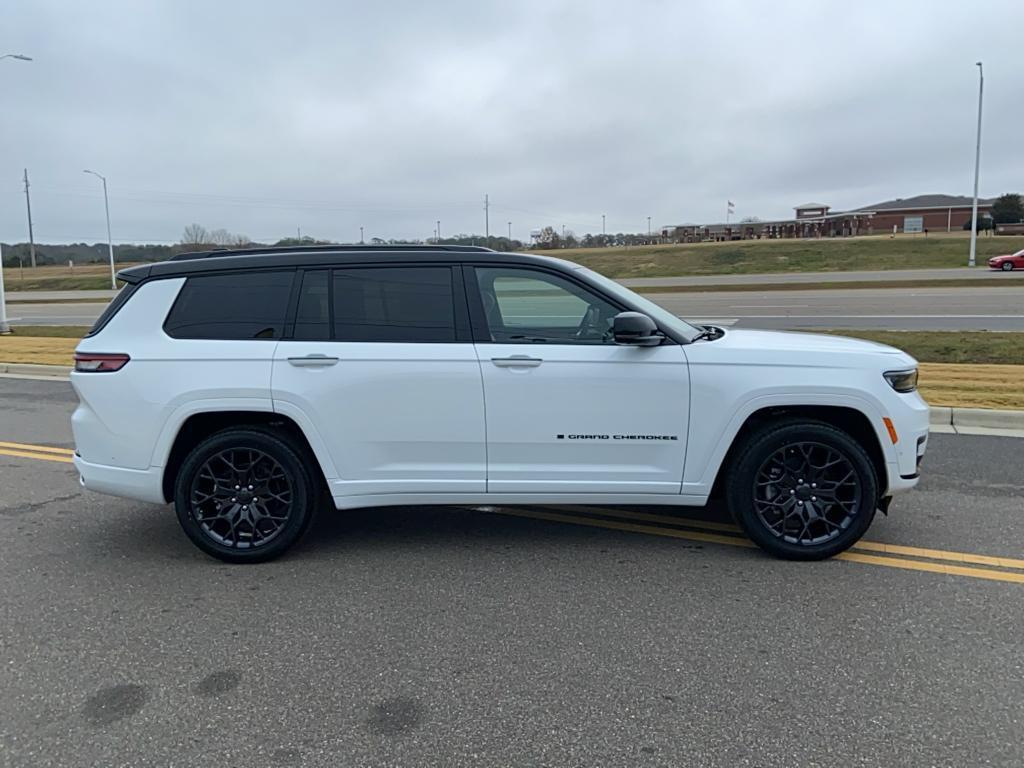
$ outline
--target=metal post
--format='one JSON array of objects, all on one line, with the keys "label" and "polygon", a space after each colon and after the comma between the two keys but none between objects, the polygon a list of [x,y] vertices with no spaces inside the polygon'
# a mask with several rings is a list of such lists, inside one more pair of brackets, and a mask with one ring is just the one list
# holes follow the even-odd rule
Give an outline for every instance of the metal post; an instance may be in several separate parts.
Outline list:
[{"label": "metal post", "polygon": [[36,265],[36,256],[34,242],[33,226],[32,219],[29,188],[30,186],[26,168],[24,171],[24,189],[25,193],[28,222],[28,228],[30,244],[30,265],[33,269]]},{"label": "metal post", "polygon": [[485,194],[484,208],[485,214],[485,237],[489,238],[489,196]]},{"label": "metal post", "polygon": [[364,244],[364,228],[365,227],[361,226],[359,227],[360,231],[360,244]]},{"label": "metal post", "polygon": [[650,237],[652,233],[651,224],[651,216],[647,216],[648,230],[648,236]]},{"label": "metal post", "polygon": [[951,213],[952,211],[951,206],[948,210],[947,219],[947,233],[951,233]]},{"label": "metal post", "polygon": [[7,319],[5,301],[5,293],[3,277],[3,265],[2,244],[0,244],[0,335],[6,335],[12,333],[8,324]]},{"label": "metal post", "polygon": [[606,215],[602,213],[601,219],[602,217],[602,236],[606,236]]},{"label": "metal post", "polygon": [[436,237],[438,241],[441,239],[441,235],[440,220],[436,220]]},{"label": "metal post", "polygon": [[984,79],[982,61],[975,64],[979,69],[979,87],[976,147],[976,157],[972,212],[972,223],[968,266],[973,268],[976,264],[976,246],[978,222],[978,194],[980,161],[983,85]]},{"label": "metal post", "polygon": [[116,278],[114,252],[112,242],[110,222],[109,207],[107,191],[107,183],[105,177],[101,177],[103,184],[105,208],[107,233],[108,237],[108,250],[111,274],[111,289],[116,291]]},{"label": "metal post", "polygon": [[512,237],[512,223],[510,220],[508,223],[508,238],[511,245]]}]

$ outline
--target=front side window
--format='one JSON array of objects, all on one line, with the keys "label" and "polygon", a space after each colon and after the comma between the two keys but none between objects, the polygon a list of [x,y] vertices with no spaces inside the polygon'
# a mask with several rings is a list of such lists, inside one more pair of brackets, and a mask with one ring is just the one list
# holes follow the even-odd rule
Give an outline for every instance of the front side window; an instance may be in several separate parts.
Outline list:
[{"label": "front side window", "polygon": [[280,339],[283,334],[294,270],[262,272],[240,272],[218,275],[205,275],[189,277],[180,292],[164,324],[165,333],[179,339],[210,339],[233,340],[258,339]]},{"label": "front side window", "polygon": [[447,266],[395,267],[349,268],[335,270],[333,278],[333,327],[335,341],[366,342],[452,342],[456,341],[454,304],[451,268]]},{"label": "front side window", "polygon": [[488,331],[493,342],[539,343],[613,344],[612,322],[619,309],[606,300],[573,282],[549,273],[528,269],[478,266],[475,270]]}]

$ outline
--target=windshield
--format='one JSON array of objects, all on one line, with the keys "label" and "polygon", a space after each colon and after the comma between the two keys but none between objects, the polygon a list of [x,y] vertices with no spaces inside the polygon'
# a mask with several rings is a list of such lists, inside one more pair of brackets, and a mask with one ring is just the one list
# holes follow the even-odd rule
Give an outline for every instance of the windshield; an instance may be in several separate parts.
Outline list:
[{"label": "windshield", "polygon": [[1015,257],[1020,257],[1024,256],[1024,249],[1020,249],[1012,254],[1011,255]]},{"label": "windshield", "polygon": [[659,305],[628,289],[617,282],[585,267],[574,267],[578,272],[610,294],[632,304],[650,316],[658,325],[668,328],[682,336],[688,341],[692,341],[702,330],[684,321]]}]

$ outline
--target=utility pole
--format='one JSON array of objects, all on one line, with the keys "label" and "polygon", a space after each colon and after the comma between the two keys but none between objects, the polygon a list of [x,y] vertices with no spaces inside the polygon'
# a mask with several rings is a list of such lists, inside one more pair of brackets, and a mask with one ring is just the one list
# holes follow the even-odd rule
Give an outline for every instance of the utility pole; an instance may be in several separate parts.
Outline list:
[{"label": "utility pole", "polygon": [[26,167],[24,170],[24,188],[26,200],[30,246],[30,267],[36,268],[36,258],[34,242],[33,227],[29,189],[30,185]]},{"label": "utility pole", "polygon": [[512,237],[512,223],[510,220],[508,223],[508,238],[511,245]]},{"label": "utility pole", "polygon": [[485,237],[489,237],[489,196],[485,194],[484,206],[485,216]]},{"label": "utility pole", "polygon": [[436,220],[436,237],[438,241],[441,239],[441,235],[440,220]]},{"label": "utility pole", "polygon": [[602,213],[601,219],[602,217],[602,236],[606,236],[606,215]]},{"label": "utility pole", "polygon": [[648,227],[648,234],[649,238],[652,233],[651,225],[651,221],[652,217],[648,215],[647,219]]},{"label": "utility pole", "polygon": [[360,231],[360,244],[364,244],[364,228],[365,227],[361,226],[359,227]]},{"label": "utility pole", "polygon": [[975,63],[979,70],[978,120],[977,121],[976,156],[972,213],[972,223],[968,266],[973,268],[976,264],[976,246],[978,222],[977,220],[979,175],[980,163],[981,129],[982,122],[983,76],[983,70],[982,61]]}]

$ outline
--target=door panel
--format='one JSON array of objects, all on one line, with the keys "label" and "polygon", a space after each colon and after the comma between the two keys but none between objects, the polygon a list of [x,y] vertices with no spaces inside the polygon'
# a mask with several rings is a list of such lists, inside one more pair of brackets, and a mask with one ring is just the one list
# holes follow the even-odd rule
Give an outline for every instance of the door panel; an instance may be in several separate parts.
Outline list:
[{"label": "door panel", "polygon": [[621,308],[568,277],[530,268],[477,266],[468,282],[485,393],[488,455],[488,491],[494,493],[624,493],[680,494],[689,414],[688,368],[681,346],[667,343],[659,347],[616,346],[611,334],[612,318]]},{"label": "door panel", "polygon": [[418,492],[481,492],[485,490],[485,446],[483,397],[480,368],[471,344],[374,343],[283,341],[278,346],[273,365],[272,385],[275,407],[284,402],[300,409],[314,422],[340,476],[332,489],[334,495]]},{"label": "door panel", "polygon": [[484,492],[486,467],[483,394],[479,361],[466,335],[462,297],[461,272],[455,274],[449,265],[414,264],[305,271],[296,304],[295,334],[279,343],[273,361],[272,386],[275,409],[285,412],[298,408],[314,425],[339,476],[331,481],[333,495]]},{"label": "door panel", "polygon": [[[487,404],[488,492],[680,493],[686,445],[689,402],[688,371],[682,349],[676,345],[653,348],[602,346],[478,344]],[[523,365],[504,362],[521,355]]]}]

